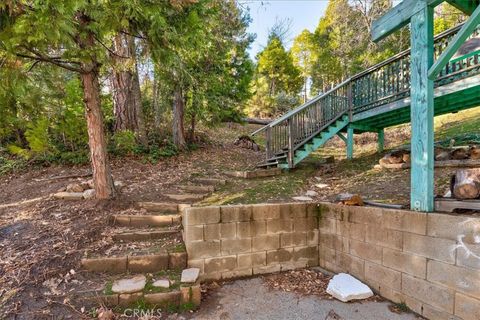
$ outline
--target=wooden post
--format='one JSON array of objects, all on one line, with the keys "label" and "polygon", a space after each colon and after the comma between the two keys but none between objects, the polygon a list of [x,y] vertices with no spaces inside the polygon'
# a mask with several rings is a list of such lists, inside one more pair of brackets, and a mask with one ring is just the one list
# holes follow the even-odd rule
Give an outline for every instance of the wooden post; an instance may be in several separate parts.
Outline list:
[{"label": "wooden post", "polygon": [[381,153],[384,151],[384,129],[382,129],[378,131],[377,149],[378,152]]},{"label": "wooden post", "polygon": [[428,78],[428,71],[433,63],[433,8],[423,1],[423,8],[411,17],[411,123],[412,129],[411,146],[411,161],[412,165],[411,176],[411,210],[430,212],[434,210],[434,152],[433,135],[434,131],[433,122],[434,115],[433,111],[433,81]]},{"label": "wooden post", "polygon": [[352,160],[353,158],[353,154],[354,136],[354,131],[353,127],[349,126],[348,125],[347,132],[347,158],[348,160]]},{"label": "wooden post", "polygon": [[286,121],[288,121],[287,126],[288,124],[288,165],[290,169],[293,168],[294,168],[294,144],[293,129],[292,118],[291,118]]},{"label": "wooden post", "polygon": [[272,139],[271,132],[271,127],[267,127],[266,132],[266,161],[268,161],[270,159],[271,155],[271,137]]}]

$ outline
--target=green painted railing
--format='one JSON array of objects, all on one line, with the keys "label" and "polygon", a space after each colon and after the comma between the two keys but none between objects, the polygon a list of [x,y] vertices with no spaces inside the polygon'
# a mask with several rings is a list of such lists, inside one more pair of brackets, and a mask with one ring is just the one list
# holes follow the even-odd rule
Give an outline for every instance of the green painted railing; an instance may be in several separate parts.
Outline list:
[{"label": "green painted railing", "polygon": [[[287,113],[259,130],[255,131],[252,135],[265,131],[266,137],[266,164],[287,161],[292,168],[295,151],[328,127],[343,115],[347,114],[351,117],[355,114],[371,110],[398,100],[406,98],[410,95],[410,50],[406,50],[346,80],[332,89],[316,97],[297,108]],[[480,73],[480,52],[477,51],[460,57],[455,57],[440,73],[435,82],[436,87],[441,86]],[[443,52],[462,25],[460,25],[435,36],[434,55],[435,59]],[[479,26],[470,38],[478,37],[480,33]]]}]

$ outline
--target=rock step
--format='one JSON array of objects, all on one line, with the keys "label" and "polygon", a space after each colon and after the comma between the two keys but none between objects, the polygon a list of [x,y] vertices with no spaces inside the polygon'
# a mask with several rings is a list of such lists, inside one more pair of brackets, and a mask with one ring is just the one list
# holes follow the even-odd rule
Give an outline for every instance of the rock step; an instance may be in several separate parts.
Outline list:
[{"label": "rock step", "polygon": [[159,215],[127,215],[119,214],[111,216],[111,221],[113,225],[127,227],[166,227],[175,225],[181,223],[181,214]]},{"label": "rock step", "polygon": [[162,253],[145,255],[130,255],[111,257],[107,257],[85,258],[81,260],[81,264],[84,269],[91,272],[101,272],[113,274],[117,274],[129,272],[132,273],[143,273],[156,272],[165,270],[184,269],[187,265],[187,252],[166,252]]},{"label": "rock step", "polygon": [[179,205],[177,203],[167,202],[137,202],[138,206],[150,212],[172,213],[173,214],[178,213],[179,209]]},{"label": "rock step", "polygon": [[204,199],[207,195],[205,194],[165,194],[165,196],[172,200],[181,201],[199,201]]},{"label": "rock step", "polygon": [[193,182],[205,185],[214,185],[212,186],[221,185],[225,185],[227,181],[225,179],[211,178],[196,178],[192,180],[194,181]]},{"label": "rock step", "polygon": [[207,193],[214,192],[215,190],[215,186],[209,185],[178,185],[177,187],[182,190],[194,193]]},{"label": "rock step", "polygon": [[126,242],[131,241],[145,241],[163,239],[167,238],[182,231],[178,228],[174,228],[172,229],[157,229],[137,230],[117,231],[112,235],[112,239],[116,241],[122,241]]}]

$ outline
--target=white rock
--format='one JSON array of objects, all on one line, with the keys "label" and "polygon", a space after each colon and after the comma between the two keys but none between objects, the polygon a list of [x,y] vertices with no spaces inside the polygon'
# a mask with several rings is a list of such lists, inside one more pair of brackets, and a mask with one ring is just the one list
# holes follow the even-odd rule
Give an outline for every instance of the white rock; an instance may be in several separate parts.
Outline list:
[{"label": "white rock", "polygon": [[83,192],[60,192],[53,195],[53,196],[58,199],[73,200],[79,200],[83,199]]},{"label": "white rock", "polygon": [[334,276],[330,281],[327,288],[326,292],[341,301],[346,302],[352,300],[365,299],[374,295],[370,288],[355,278],[348,274],[342,273]]},{"label": "white rock", "polygon": [[311,197],[317,196],[318,194],[318,193],[312,190],[308,190],[305,195]]},{"label": "white rock", "polygon": [[444,195],[443,197],[446,198],[452,198],[452,195],[451,190],[448,190]]},{"label": "white rock", "polygon": [[143,275],[139,275],[132,278],[118,280],[114,281],[113,285],[112,286],[112,291],[115,293],[131,293],[138,292],[143,290],[145,286],[147,281],[145,276]]},{"label": "white rock", "polygon": [[114,181],[114,187],[118,189],[121,189],[126,186],[125,185],[122,181]]},{"label": "white rock", "polygon": [[310,197],[306,196],[300,196],[296,197],[292,197],[293,200],[300,201],[312,201],[314,200]]},{"label": "white rock", "polygon": [[83,192],[83,198],[86,199],[91,199],[95,198],[95,190],[93,189],[88,189]]},{"label": "white rock", "polygon": [[199,275],[200,269],[196,268],[190,268],[182,271],[181,280],[182,283],[195,283],[197,280]]},{"label": "white rock", "polygon": [[315,186],[320,189],[324,189],[329,187],[329,185],[327,184],[316,184]]},{"label": "white rock", "polygon": [[169,288],[170,286],[170,281],[167,279],[159,279],[161,280],[156,280],[153,284],[154,287],[165,288]]}]

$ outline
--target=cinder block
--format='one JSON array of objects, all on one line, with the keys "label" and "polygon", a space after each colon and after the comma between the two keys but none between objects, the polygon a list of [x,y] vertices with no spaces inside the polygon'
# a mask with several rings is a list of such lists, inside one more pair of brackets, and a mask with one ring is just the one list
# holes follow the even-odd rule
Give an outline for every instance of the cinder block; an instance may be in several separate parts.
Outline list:
[{"label": "cinder block", "polygon": [[440,310],[448,312],[453,314],[454,304],[454,295],[452,290],[442,287],[436,285],[430,282],[420,279],[404,274],[402,274],[402,293],[417,299],[434,307]]},{"label": "cinder block", "polygon": [[471,297],[466,296],[460,293],[456,293],[455,300],[455,310],[454,314],[464,320],[476,320],[480,319],[480,299],[475,299]]},{"label": "cinder block", "polygon": [[204,274],[204,259],[199,259],[195,260],[188,260],[188,268],[196,268],[200,269],[200,274]]},{"label": "cinder block", "polygon": [[306,218],[307,216],[307,205],[304,203],[290,203],[286,204],[281,204],[280,207],[280,219],[289,219],[302,218]]},{"label": "cinder block", "polygon": [[269,235],[263,235],[252,238],[252,251],[254,252],[259,251],[272,250],[279,249],[280,247],[280,235],[278,234],[271,234]]},{"label": "cinder block", "polygon": [[387,247],[393,249],[402,250],[403,246],[403,232],[395,230],[381,228],[381,227],[373,225],[366,225],[366,242],[375,244],[383,247]]},{"label": "cinder block", "polygon": [[123,273],[127,271],[127,257],[126,256],[122,257],[102,258],[90,258],[81,260],[81,264],[83,268],[89,271],[96,272],[119,273]]},{"label": "cinder block", "polygon": [[306,233],[300,232],[295,232],[291,233],[284,233],[280,234],[280,247],[283,248],[297,246],[305,246],[306,244]]},{"label": "cinder block", "polygon": [[319,204],[315,203],[306,203],[306,209],[307,217],[312,217],[318,220],[319,219],[321,218],[321,209]]},{"label": "cinder block", "polygon": [[255,237],[261,235],[265,235],[267,232],[266,225],[266,221],[251,221],[249,222],[238,222],[237,225],[237,237],[240,238]]},{"label": "cinder block", "polygon": [[455,263],[455,254],[456,242],[452,240],[445,239],[439,238],[435,238],[427,236],[418,235],[410,233],[404,233],[404,239],[403,250],[407,252],[448,263],[453,264]]},{"label": "cinder block", "polygon": [[307,266],[311,267],[316,266],[318,266],[319,260],[319,255],[318,246],[307,246],[303,247],[294,247],[293,250],[294,248],[293,258],[294,262],[299,262],[301,261],[306,262]]},{"label": "cinder block", "polygon": [[278,264],[292,260],[293,256],[293,248],[286,248],[282,249],[267,251],[267,265]]},{"label": "cinder block", "polygon": [[281,268],[279,264],[276,265],[266,266],[253,267],[253,275],[262,274],[266,274],[280,272]]},{"label": "cinder block", "polygon": [[349,226],[349,232],[348,236],[350,239],[354,239],[358,240],[365,241],[366,225],[364,224],[354,223],[350,223]]},{"label": "cinder block", "polygon": [[204,240],[207,241],[216,240],[220,240],[220,224],[209,224],[203,226],[204,234]]},{"label": "cinder block", "polygon": [[267,234],[271,233],[288,232],[292,232],[293,228],[293,220],[291,219],[273,219],[267,221]]},{"label": "cinder block", "polygon": [[468,294],[469,296],[480,297],[480,272],[477,270],[465,268],[447,264],[429,259],[428,263],[427,280],[439,284],[446,286],[456,291]]},{"label": "cinder block", "polygon": [[314,231],[309,231],[306,233],[307,243],[308,246],[312,246],[319,245],[319,231],[317,230],[312,230]]},{"label": "cinder block", "polygon": [[454,240],[457,240],[459,236],[467,236],[471,234],[476,234],[480,231],[478,226],[480,225],[480,218],[476,217],[467,217],[463,216],[442,214],[437,213],[428,214],[428,235],[430,236]]},{"label": "cinder block", "polygon": [[329,248],[334,249],[336,248],[336,243],[337,235],[335,234],[328,234],[320,233],[319,238],[319,244],[320,246],[324,246]]},{"label": "cinder block", "polygon": [[423,312],[421,313],[423,317],[427,319],[444,320],[463,320],[451,314],[450,313],[439,310],[427,304],[423,304]]},{"label": "cinder block", "polygon": [[456,263],[458,266],[462,266],[471,268],[476,269],[480,269],[480,244],[470,244],[462,242],[458,244],[456,250],[457,254]]},{"label": "cinder block", "polygon": [[422,235],[426,235],[427,221],[427,215],[426,213],[410,211],[398,210],[394,210],[384,209],[383,220],[383,228],[414,233]]},{"label": "cinder block", "polygon": [[233,255],[235,254],[251,252],[252,250],[252,239],[250,238],[245,238],[243,239],[227,239],[221,240],[221,249],[222,255]]},{"label": "cinder block", "polygon": [[169,256],[166,252],[165,254],[148,255],[138,256],[128,256],[128,265],[127,270],[133,273],[141,273],[154,272],[163,270],[167,270],[169,266]]},{"label": "cinder block", "polygon": [[244,269],[239,269],[231,271],[222,272],[222,279],[231,279],[244,277],[248,277],[252,276],[253,272],[253,269],[251,268],[248,268]]},{"label": "cinder block", "polygon": [[301,261],[297,261],[282,263],[280,263],[280,268],[282,272],[292,270],[307,268],[308,266],[308,262],[305,260],[299,260]]},{"label": "cinder block", "polygon": [[205,274],[209,274],[226,271],[231,271],[237,268],[237,257],[233,255],[229,256],[214,258],[205,259]]},{"label": "cinder block", "polygon": [[351,239],[349,243],[350,254],[357,257],[379,264],[383,263],[382,262],[382,248],[378,246],[355,240]]},{"label": "cinder block", "polygon": [[184,224],[185,226],[198,225],[220,223],[220,207],[216,206],[214,207],[196,207],[186,208],[184,212],[185,219]]},{"label": "cinder block", "polygon": [[336,251],[333,249],[325,247],[320,246],[319,249],[319,265],[324,268],[326,268],[326,263],[336,264]]},{"label": "cinder block", "polygon": [[365,280],[371,280],[375,281],[379,283],[383,286],[386,286],[397,291],[401,291],[401,273],[392,269],[387,268],[378,264],[372,263],[365,260]]},{"label": "cinder block", "polygon": [[186,247],[189,258],[190,259],[208,258],[220,256],[220,240],[216,240],[214,241],[199,241],[186,243]]},{"label": "cinder block", "polygon": [[199,225],[201,226],[186,226],[184,229],[184,240],[185,242],[198,241],[202,241],[204,240],[203,233],[204,235],[203,226]]},{"label": "cinder block", "polygon": [[349,213],[348,222],[352,223],[369,224],[377,225],[377,226],[381,225],[383,213],[383,209],[379,208],[371,207],[360,207],[352,206],[348,208]]},{"label": "cinder block", "polygon": [[[379,289],[377,291],[381,296],[395,303],[399,303],[403,301],[401,300],[404,299],[404,295],[400,292],[391,288],[384,286],[380,285]],[[418,304],[410,304],[414,306]]]},{"label": "cinder block", "polygon": [[423,309],[424,303],[421,301],[404,294],[402,294],[402,302],[404,302],[408,307],[408,308],[417,313],[421,315],[423,311]]},{"label": "cinder block", "polygon": [[417,277],[422,279],[426,279],[426,258],[402,252],[397,250],[393,250],[388,248],[383,248],[383,265],[389,268],[409,274]]},{"label": "cinder block", "polygon": [[335,233],[337,228],[336,226],[337,220],[328,218],[321,218],[319,221],[319,229],[321,233]]},{"label": "cinder block", "polygon": [[239,269],[249,268],[259,266],[265,266],[266,264],[266,251],[262,251],[264,252],[259,252],[244,254],[238,254],[237,259],[237,264]]},{"label": "cinder block", "polygon": [[146,302],[152,305],[160,306],[165,307],[171,305],[179,305],[181,301],[182,297],[182,295],[180,291],[173,291],[171,292],[157,293],[145,294],[144,296],[145,302]]},{"label": "cinder block", "polygon": [[238,206],[222,206],[221,209],[221,222],[224,223],[231,222],[235,222],[250,221],[252,216],[252,207],[247,205],[240,205]]},{"label": "cinder block", "polygon": [[276,204],[260,204],[258,205],[253,205],[252,208],[252,214],[253,220],[262,221],[260,220],[275,219],[280,219],[280,205]]},{"label": "cinder block", "polygon": [[234,222],[230,222],[232,223],[223,223],[219,225],[220,227],[220,233],[221,239],[234,239],[237,237],[236,230],[236,223]]},{"label": "cinder block", "polygon": [[343,215],[342,211],[346,211],[346,208],[344,209],[345,206],[334,205],[330,203],[319,203],[318,206],[318,213],[319,211],[321,217],[324,218],[329,218],[338,220],[342,220]]},{"label": "cinder block", "polygon": [[364,260],[342,252],[336,251],[336,264],[339,269],[343,272],[349,273],[361,280],[365,279],[364,264]]},{"label": "cinder block", "polygon": [[349,253],[350,249],[349,248],[349,239],[341,236],[337,235],[335,239],[335,250],[342,252]]},{"label": "cinder block", "polygon": [[302,232],[311,231],[317,229],[318,229],[318,221],[319,220],[314,217],[309,217],[305,218],[298,218],[294,220],[294,231],[297,232]]}]

